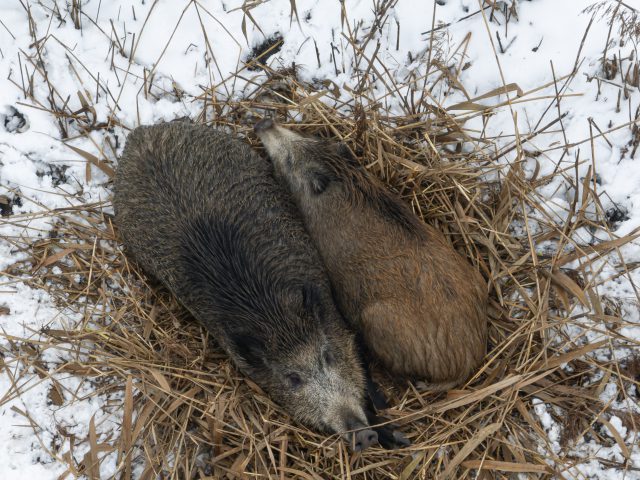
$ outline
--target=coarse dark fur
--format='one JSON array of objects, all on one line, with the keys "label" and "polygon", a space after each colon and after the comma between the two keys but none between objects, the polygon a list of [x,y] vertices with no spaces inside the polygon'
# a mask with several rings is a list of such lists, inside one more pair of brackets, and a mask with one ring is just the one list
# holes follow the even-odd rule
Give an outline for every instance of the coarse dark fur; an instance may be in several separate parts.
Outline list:
[{"label": "coarse dark fur", "polygon": [[442,233],[419,220],[410,208],[359,165],[345,146],[329,141],[301,136],[266,119],[255,127],[275,165],[275,173],[290,189],[307,227],[320,252],[334,287],[334,296],[344,315],[361,334],[367,349],[395,374],[426,380],[434,391],[447,389],[467,379],[479,365],[486,351],[487,331],[487,292],[481,276],[446,240]]},{"label": "coarse dark fur", "polygon": [[320,258],[284,190],[277,184],[268,165],[245,144],[229,135],[207,127],[177,122],[137,128],[130,134],[115,177],[114,198],[117,225],[126,249],[145,270],[162,282],[211,333],[238,366],[298,421],[316,429],[330,433],[340,433],[360,429],[347,437],[357,451],[376,441],[376,433],[370,429],[366,410],[364,373],[353,339],[334,303],[328,279]]}]

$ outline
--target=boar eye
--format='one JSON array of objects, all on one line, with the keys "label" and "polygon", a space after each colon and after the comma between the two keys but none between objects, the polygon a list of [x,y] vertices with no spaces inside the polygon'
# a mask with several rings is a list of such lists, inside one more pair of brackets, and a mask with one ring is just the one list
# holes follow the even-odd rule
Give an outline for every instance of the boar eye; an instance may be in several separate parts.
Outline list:
[{"label": "boar eye", "polygon": [[291,154],[289,154],[291,153],[287,154],[285,161],[287,168],[289,168],[289,169],[293,167],[293,158]]},{"label": "boar eye", "polygon": [[332,352],[328,350],[324,350],[323,357],[325,365],[329,366],[333,366],[335,363],[335,358]]},{"label": "boar eye", "polygon": [[314,194],[318,195],[324,192],[327,188],[331,182],[330,176],[321,172],[311,172],[310,177],[310,185],[312,190]]},{"label": "boar eye", "polygon": [[301,387],[303,383],[303,381],[299,374],[295,373],[292,373],[287,375],[287,380],[291,388],[296,389]]}]

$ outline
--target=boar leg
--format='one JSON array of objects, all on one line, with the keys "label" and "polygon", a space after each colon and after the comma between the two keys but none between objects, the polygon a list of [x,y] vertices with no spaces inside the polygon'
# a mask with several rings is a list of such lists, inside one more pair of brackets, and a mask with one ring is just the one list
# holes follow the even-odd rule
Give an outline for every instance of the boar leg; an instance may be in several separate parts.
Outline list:
[{"label": "boar leg", "polygon": [[372,378],[370,366],[370,355],[364,342],[361,334],[356,334],[356,345],[363,363],[365,374],[367,395],[376,410],[383,410],[389,407],[387,400],[379,385]]},{"label": "boar leg", "polygon": [[371,407],[366,411],[370,427],[378,434],[378,441],[383,448],[390,450],[406,447],[412,444],[400,431],[395,429],[393,424],[380,425],[388,421],[388,420],[377,415]]},{"label": "boar leg", "polygon": [[366,383],[367,393],[368,397],[372,404],[375,410],[383,410],[389,408],[388,402],[385,396],[380,387],[371,377],[368,365],[365,366]]},{"label": "boar leg", "polygon": [[369,366],[366,363],[365,369],[367,392],[367,407],[365,411],[371,428],[378,434],[378,441],[383,448],[391,450],[406,447],[412,443],[398,430],[396,430],[394,424],[387,424],[381,425],[389,420],[377,415],[377,411],[388,408],[388,403],[380,388],[371,377]]},{"label": "boar leg", "polygon": [[386,398],[379,385],[373,380],[370,369],[369,356],[366,346],[363,341],[362,337],[359,333],[356,337],[356,343],[362,359],[363,359],[366,383],[367,399],[367,407],[365,410],[369,423],[378,436],[378,441],[383,448],[390,450],[406,447],[412,443],[392,424],[383,424],[389,420],[377,415],[377,411],[387,409],[389,406]]}]

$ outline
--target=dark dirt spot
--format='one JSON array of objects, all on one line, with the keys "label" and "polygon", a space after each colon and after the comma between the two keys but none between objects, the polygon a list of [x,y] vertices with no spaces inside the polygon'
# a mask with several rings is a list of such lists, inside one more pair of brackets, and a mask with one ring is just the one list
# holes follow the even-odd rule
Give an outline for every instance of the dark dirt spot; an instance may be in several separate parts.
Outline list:
[{"label": "dark dirt spot", "polygon": [[628,211],[624,206],[616,205],[606,210],[605,215],[606,220],[608,225],[612,230],[616,230],[621,222],[629,220]]},{"label": "dark dirt spot", "polygon": [[66,170],[70,167],[66,165],[58,165],[50,164],[43,170],[38,170],[36,174],[39,178],[47,175],[51,176],[52,180],[52,185],[55,187],[68,182],[68,178],[66,175]]},{"label": "dark dirt spot", "polygon": [[560,441],[561,445],[566,446],[575,441],[578,436],[587,428],[584,422],[583,413],[578,409],[567,411],[560,421],[562,427]]},{"label": "dark dirt spot", "polygon": [[635,355],[625,362],[621,367],[621,371],[636,382],[640,382],[640,355]]},{"label": "dark dirt spot", "polygon": [[22,206],[22,201],[20,197],[16,195],[11,197],[4,195],[0,195],[0,214],[3,218],[9,216],[13,214],[13,206],[18,206],[18,207]]},{"label": "dark dirt spot", "polygon": [[3,123],[5,130],[11,133],[22,133],[28,129],[28,123],[25,115],[20,112],[13,106],[6,107],[8,113],[4,116]]},{"label": "dark dirt spot", "polygon": [[268,37],[261,43],[253,47],[249,55],[246,60],[246,63],[249,64],[248,70],[254,71],[264,68],[268,59],[281,50],[283,37],[279,32],[276,32]]}]

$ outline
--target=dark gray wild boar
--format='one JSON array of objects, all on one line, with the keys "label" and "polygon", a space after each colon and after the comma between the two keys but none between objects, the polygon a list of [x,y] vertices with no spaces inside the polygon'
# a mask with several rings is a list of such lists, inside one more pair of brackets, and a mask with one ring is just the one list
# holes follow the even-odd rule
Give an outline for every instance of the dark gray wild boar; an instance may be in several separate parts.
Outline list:
[{"label": "dark gray wild boar", "polygon": [[370,428],[365,398],[365,381],[363,369],[353,338],[333,301],[329,281],[317,253],[284,189],[277,184],[268,165],[245,144],[229,135],[204,126],[177,122],[136,128],[129,136],[115,176],[114,199],[117,226],[126,249],[143,269],[163,283],[208,330],[241,370],[259,385],[296,420],[320,431],[344,434],[354,451],[363,450],[378,440],[377,432]]},{"label": "dark gray wild boar", "polygon": [[450,246],[441,232],[419,220],[407,206],[357,163],[346,146],[329,141],[305,137],[265,119],[257,123],[255,128],[275,166],[275,172],[290,188],[309,233],[317,245],[334,287],[335,298],[343,314],[361,334],[369,352],[396,374],[426,380],[431,390],[446,390],[465,380],[479,365],[486,351],[487,331],[487,293],[482,277],[467,261]]}]

